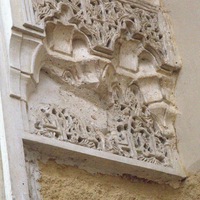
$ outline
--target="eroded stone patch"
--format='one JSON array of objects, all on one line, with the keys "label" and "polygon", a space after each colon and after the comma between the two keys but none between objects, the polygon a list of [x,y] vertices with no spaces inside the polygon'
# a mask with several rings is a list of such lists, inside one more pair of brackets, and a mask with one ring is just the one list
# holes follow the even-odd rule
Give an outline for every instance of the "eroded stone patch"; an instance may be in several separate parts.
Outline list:
[{"label": "eroded stone patch", "polygon": [[43,198],[43,200],[88,200],[122,200],[176,200],[174,199],[183,200],[196,200],[200,199],[200,174],[193,175],[181,184],[180,188],[174,189],[167,185],[162,184],[162,185],[150,182],[145,182],[141,180],[135,179],[130,180],[124,177],[115,177],[107,175],[98,174],[94,175],[90,174],[85,171],[76,168],[57,164],[53,161],[49,161],[47,164],[39,163],[41,174],[40,184],[41,186],[41,195]]}]

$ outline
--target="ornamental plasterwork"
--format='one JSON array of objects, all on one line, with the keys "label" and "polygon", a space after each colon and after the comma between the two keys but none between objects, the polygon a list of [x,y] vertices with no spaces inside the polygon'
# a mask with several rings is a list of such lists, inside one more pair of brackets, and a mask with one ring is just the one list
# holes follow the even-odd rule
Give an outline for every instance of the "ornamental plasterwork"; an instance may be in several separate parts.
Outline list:
[{"label": "ornamental plasterwork", "polygon": [[153,10],[153,11],[137,7],[131,0],[117,0],[113,1],[107,0],[103,1],[99,0],[42,0],[42,1],[32,0],[37,25],[49,21],[59,21],[67,25],[71,24],[76,26],[78,30],[86,36],[90,43],[91,49],[98,52],[102,52],[109,55],[113,52],[116,40],[120,37],[122,33],[129,39],[133,38],[142,40],[145,45],[156,49],[159,55],[165,56],[166,52],[163,30],[159,27],[158,11]]},{"label": "ornamental plasterwork", "polygon": [[[47,0],[40,1],[32,0],[36,23],[45,25],[45,33],[44,46],[48,55],[40,73],[46,74],[53,84],[60,84],[59,95],[64,96],[65,103],[49,102],[30,103],[29,110],[31,133],[42,137],[54,139],[125,157],[167,167],[173,167],[174,157],[176,150],[176,141],[174,123],[177,111],[174,100],[174,89],[176,81],[178,66],[164,67],[166,57],[173,48],[172,43],[168,40],[160,26],[158,15],[158,10],[151,10],[137,6],[131,1],[120,0],[116,1],[84,0],[73,0],[59,1]],[[89,113],[92,107],[98,110],[100,117]],[[84,104],[74,103],[76,98]],[[50,93],[48,99],[53,99],[54,94]],[[171,45],[168,49],[166,44]],[[84,109],[85,104],[88,110]],[[65,93],[68,95],[60,95]]]},{"label": "ornamental plasterwork", "polygon": [[[143,104],[140,101],[134,93],[137,88],[134,84],[126,89],[124,96],[125,97],[120,100],[116,93],[121,91],[113,91],[117,98],[112,106],[107,110],[108,120],[107,118],[108,124],[107,129],[96,127],[90,123],[73,114],[68,112],[65,108],[62,108],[57,105],[41,105],[39,109],[35,111],[36,120],[34,125],[35,129],[34,134],[57,139],[61,141],[69,142],[90,148],[112,153],[117,155],[157,164],[160,164],[166,166],[172,166],[171,150],[173,137],[163,125],[159,123],[155,116],[149,112],[148,108]],[[114,88],[117,90],[121,88]]]}]

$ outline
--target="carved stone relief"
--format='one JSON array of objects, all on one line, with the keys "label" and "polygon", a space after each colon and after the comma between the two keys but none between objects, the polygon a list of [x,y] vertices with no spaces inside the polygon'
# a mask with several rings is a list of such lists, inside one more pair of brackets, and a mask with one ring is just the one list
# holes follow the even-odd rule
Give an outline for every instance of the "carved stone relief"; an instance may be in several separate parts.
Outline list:
[{"label": "carved stone relief", "polygon": [[[166,38],[159,25],[158,11],[135,6],[132,1],[105,1],[95,0],[73,1],[69,0],[63,1],[46,0],[40,1],[32,0],[37,24],[45,23],[46,38],[43,42],[48,55],[41,70],[49,79],[52,85],[59,84],[58,93],[51,92],[45,97],[48,101],[39,100],[35,103],[29,100],[29,113],[31,132],[33,134],[79,145],[89,148],[167,167],[173,167],[174,158],[173,154],[176,150],[176,140],[174,126],[177,111],[174,98],[174,91],[177,75],[178,66],[164,67],[165,57],[170,49],[166,47]],[[52,99],[55,94],[64,99],[61,103]],[[98,114],[93,114],[91,110],[98,110]]]},{"label": "carved stone relief", "polygon": [[101,52],[106,54],[111,55],[114,49],[116,40],[120,37],[122,33],[129,39],[141,39],[146,46],[155,48],[160,55],[165,56],[166,54],[166,39],[164,35],[164,30],[160,29],[158,16],[159,14],[158,10],[148,9],[144,9],[136,6],[135,2],[118,0],[113,1],[105,0],[107,1],[95,0],[41,0],[43,1],[32,0],[37,25],[46,22],[48,28],[48,22],[53,22],[58,21],[66,25],[70,25],[75,26],[77,30],[87,37],[90,44],[91,49],[97,52]]},{"label": "carved stone relief", "polygon": [[[79,93],[83,99],[87,98],[84,94],[86,89],[91,93],[97,97],[97,109],[103,110],[105,123],[102,125],[94,122],[100,120],[96,115],[90,115],[93,119],[93,123],[89,120],[66,108],[64,104],[61,106],[54,104],[43,104],[36,107],[31,107],[31,112],[35,119],[33,127],[34,131],[31,133],[68,142],[99,150],[104,151],[123,156],[166,166],[172,166],[171,150],[175,139],[173,130],[169,130],[155,114],[148,109],[148,104],[153,105],[152,102],[161,101],[164,99],[161,91],[159,82],[161,82],[162,78],[159,80],[157,73],[153,67],[151,73],[146,71],[146,65],[142,66],[140,60],[138,66],[138,71],[134,73],[138,76],[138,80],[117,73],[114,66],[107,64],[102,68],[98,61],[91,61],[83,63],[75,62],[70,66],[58,67],[50,64],[43,69],[50,77],[69,88],[73,88],[73,94]],[[147,92],[149,83],[152,91]],[[156,106],[161,110],[166,108]],[[83,110],[80,115],[85,115]],[[78,89],[83,91],[77,92]],[[156,74],[152,77],[152,73]],[[68,101],[69,105],[72,102]],[[91,101],[87,99],[90,103]]]}]

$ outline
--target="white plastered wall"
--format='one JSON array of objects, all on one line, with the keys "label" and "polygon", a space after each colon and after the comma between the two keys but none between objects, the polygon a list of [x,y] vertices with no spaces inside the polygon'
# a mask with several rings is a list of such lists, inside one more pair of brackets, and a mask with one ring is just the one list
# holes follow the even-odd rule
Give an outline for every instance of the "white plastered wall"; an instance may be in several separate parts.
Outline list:
[{"label": "white plastered wall", "polygon": [[176,40],[180,54],[183,63],[183,67],[180,73],[177,84],[176,93],[177,104],[179,108],[180,113],[177,118],[176,125],[177,132],[178,138],[178,146],[181,157],[184,165],[186,169],[190,172],[195,172],[200,170],[200,155],[199,151],[200,147],[200,11],[200,0],[164,0],[166,10],[169,14],[171,19]]}]

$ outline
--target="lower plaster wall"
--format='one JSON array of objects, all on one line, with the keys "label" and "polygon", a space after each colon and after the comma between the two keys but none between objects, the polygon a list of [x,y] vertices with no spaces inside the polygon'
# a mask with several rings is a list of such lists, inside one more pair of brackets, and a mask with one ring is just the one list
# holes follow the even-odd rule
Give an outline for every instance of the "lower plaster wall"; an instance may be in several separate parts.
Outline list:
[{"label": "lower plaster wall", "polygon": [[180,187],[175,189],[170,186],[166,185],[161,185],[154,183],[127,177],[116,177],[105,175],[99,174],[93,175],[86,172],[77,168],[57,164],[53,161],[50,161],[46,164],[40,163],[40,168],[41,176],[40,181],[41,189],[41,193],[43,200],[177,200],[196,200],[200,199],[200,174],[194,175],[182,182]]}]

